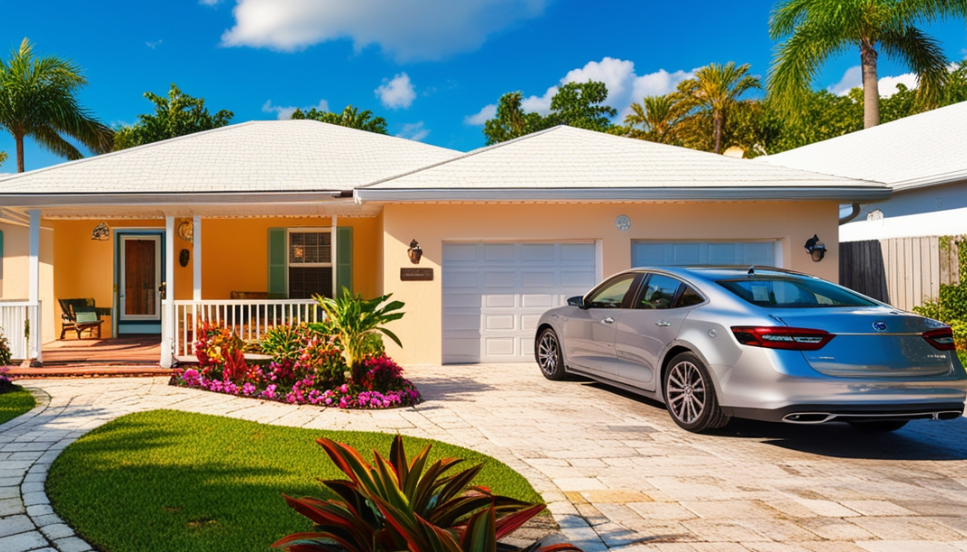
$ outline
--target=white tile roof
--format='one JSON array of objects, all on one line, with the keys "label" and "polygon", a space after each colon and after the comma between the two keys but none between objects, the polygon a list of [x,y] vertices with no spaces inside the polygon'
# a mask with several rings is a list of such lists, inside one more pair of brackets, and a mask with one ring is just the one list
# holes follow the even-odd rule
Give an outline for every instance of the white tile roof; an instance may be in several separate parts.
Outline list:
[{"label": "white tile roof", "polygon": [[99,194],[259,192],[292,192],[344,190],[458,156],[460,152],[407,140],[309,120],[253,121],[154,143],[122,151],[61,164],[4,179],[0,187],[0,203],[4,194]]},{"label": "white tile roof", "polygon": [[641,193],[660,194],[667,190],[674,198],[690,191],[701,196],[717,189],[720,195],[727,195],[725,190],[747,189],[747,194],[763,198],[784,197],[785,190],[796,189],[819,196],[841,188],[872,191],[884,198],[884,187],[880,184],[769,165],[671,146],[563,126],[471,152],[440,164],[357,189],[357,196],[364,200],[389,200],[391,190],[400,198],[417,199],[416,195],[406,191],[433,190],[453,198],[462,195],[472,197],[475,190],[533,191],[535,196],[555,190],[556,197],[563,198],[569,191],[611,191],[607,198],[622,199],[622,190],[628,190],[628,198],[641,197]]},{"label": "white tile roof", "polygon": [[967,178],[967,101],[897,120],[874,127],[770,156],[759,158],[755,161],[774,166],[782,166],[886,183],[896,190],[946,183]]}]

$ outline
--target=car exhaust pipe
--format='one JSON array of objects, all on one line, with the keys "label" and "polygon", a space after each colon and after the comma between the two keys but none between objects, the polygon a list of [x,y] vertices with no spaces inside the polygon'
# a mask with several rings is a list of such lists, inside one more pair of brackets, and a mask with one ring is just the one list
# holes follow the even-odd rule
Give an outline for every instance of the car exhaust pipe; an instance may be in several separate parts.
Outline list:
[{"label": "car exhaust pipe", "polygon": [[828,413],[809,412],[805,413],[799,413],[789,414],[783,417],[781,421],[795,424],[820,424],[829,421],[835,417],[834,415]]},{"label": "car exhaust pipe", "polygon": [[963,414],[957,411],[942,411],[940,412],[934,412],[931,419],[935,421],[946,420],[950,420],[960,418]]}]

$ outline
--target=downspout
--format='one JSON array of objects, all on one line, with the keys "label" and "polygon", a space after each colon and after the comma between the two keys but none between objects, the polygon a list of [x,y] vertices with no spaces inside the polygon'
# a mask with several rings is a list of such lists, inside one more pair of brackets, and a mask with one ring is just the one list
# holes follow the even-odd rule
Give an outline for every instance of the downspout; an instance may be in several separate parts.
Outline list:
[{"label": "downspout", "polygon": [[839,225],[843,225],[851,221],[857,217],[860,213],[861,209],[859,203],[851,203],[851,212],[847,216],[839,218]]}]

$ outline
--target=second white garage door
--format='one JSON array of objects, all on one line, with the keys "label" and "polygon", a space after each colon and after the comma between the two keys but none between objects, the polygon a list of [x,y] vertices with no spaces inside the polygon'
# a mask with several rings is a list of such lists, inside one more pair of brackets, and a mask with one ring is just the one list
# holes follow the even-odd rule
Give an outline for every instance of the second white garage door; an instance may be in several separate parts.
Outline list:
[{"label": "second white garage door", "polygon": [[539,318],[548,309],[563,305],[568,297],[583,294],[596,284],[595,243],[499,242],[476,242],[472,243],[445,243],[443,254],[443,363],[525,362],[533,360],[533,340]]}]

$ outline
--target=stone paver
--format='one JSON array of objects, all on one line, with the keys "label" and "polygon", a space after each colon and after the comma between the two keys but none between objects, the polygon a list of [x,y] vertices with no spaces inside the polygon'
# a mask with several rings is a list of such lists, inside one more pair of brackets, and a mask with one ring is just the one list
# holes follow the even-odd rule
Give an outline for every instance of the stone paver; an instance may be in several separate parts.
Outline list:
[{"label": "stone paver", "polygon": [[26,381],[38,398],[38,408],[0,427],[0,551],[38,550],[79,551],[91,549],[52,510],[43,489],[48,469],[60,451],[88,431],[124,414],[161,408],[227,416],[264,423],[308,428],[380,431],[438,439],[492,455],[523,474],[543,496],[565,536],[588,551],[760,552],[967,551],[967,419],[944,422],[916,421],[894,434],[861,434],[845,426],[812,427],[737,421],[718,435],[692,435],[677,428],[660,406],[597,384],[580,381],[549,382],[531,365],[415,367],[407,371],[427,400],[415,408],[379,412],[343,411],[256,401],[167,386],[165,378]]}]

